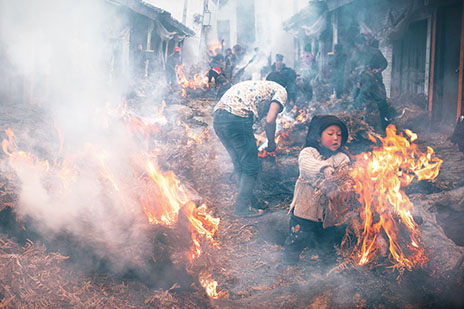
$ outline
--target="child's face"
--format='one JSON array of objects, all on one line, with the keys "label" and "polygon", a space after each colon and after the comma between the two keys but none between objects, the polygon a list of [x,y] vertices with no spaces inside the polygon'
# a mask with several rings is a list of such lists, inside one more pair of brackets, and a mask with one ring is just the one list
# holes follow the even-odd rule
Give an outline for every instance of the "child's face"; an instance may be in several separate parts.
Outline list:
[{"label": "child's face", "polygon": [[321,145],[327,148],[332,151],[335,151],[339,149],[341,145],[341,137],[342,133],[340,127],[336,125],[331,125],[324,130],[321,135],[321,139],[320,141]]}]

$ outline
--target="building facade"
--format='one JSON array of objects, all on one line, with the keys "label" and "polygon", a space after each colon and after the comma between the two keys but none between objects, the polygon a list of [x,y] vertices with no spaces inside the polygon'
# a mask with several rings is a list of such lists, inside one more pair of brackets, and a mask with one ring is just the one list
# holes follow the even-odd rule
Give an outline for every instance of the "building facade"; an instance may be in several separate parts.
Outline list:
[{"label": "building facade", "polygon": [[399,97],[424,97],[423,107],[429,114],[430,121],[435,124],[453,124],[462,113],[464,48],[464,8],[461,0],[379,0],[375,1],[363,0],[337,0],[317,1],[313,0],[302,10],[285,23],[286,30],[293,34],[298,43],[297,57],[306,43],[310,42],[319,54],[320,73],[323,77],[327,54],[333,51],[334,44],[342,44],[349,53],[357,33],[368,33],[379,41],[379,48],[388,60],[388,68],[382,73],[388,96],[393,99]]}]

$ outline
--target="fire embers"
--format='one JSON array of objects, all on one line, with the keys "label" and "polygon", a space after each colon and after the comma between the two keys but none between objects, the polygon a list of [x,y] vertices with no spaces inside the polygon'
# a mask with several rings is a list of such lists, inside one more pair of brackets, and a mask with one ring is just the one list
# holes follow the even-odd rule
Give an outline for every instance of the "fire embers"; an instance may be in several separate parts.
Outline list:
[{"label": "fire embers", "polygon": [[271,157],[276,157],[276,153],[275,151],[269,152],[265,150],[263,150],[258,153],[258,157],[262,158]]},{"label": "fire embers", "polygon": [[417,266],[423,266],[428,260],[422,247],[420,231],[412,216],[413,205],[402,189],[410,184],[416,176],[418,180],[433,179],[438,175],[442,160],[434,157],[434,151],[431,147],[427,147],[427,153],[420,152],[416,144],[411,144],[418,136],[409,130],[405,130],[406,136],[401,133],[397,136],[395,126],[389,125],[386,130],[386,138],[369,136],[373,142],[381,141],[382,146],[376,147],[370,152],[358,155],[350,175],[355,182],[354,187],[357,194],[357,198],[361,204],[360,213],[361,222],[352,221],[350,226],[352,235],[346,234],[344,244],[352,236],[356,236],[357,240],[352,252],[352,256],[359,265],[365,265],[373,261],[378,257],[385,254],[384,250],[388,247],[390,259],[394,267],[401,272],[405,269],[410,270]]}]

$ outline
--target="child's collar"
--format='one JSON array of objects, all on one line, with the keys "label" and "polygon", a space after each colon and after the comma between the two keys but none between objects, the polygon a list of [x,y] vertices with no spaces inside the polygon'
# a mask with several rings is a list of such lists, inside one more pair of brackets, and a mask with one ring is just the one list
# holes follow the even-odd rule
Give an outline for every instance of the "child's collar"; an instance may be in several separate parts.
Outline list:
[{"label": "child's collar", "polygon": [[328,158],[336,154],[341,151],[340,148],[335,151],[333,151],[320,144],[319,143],[317,149],[322,156],[326,158]]}]

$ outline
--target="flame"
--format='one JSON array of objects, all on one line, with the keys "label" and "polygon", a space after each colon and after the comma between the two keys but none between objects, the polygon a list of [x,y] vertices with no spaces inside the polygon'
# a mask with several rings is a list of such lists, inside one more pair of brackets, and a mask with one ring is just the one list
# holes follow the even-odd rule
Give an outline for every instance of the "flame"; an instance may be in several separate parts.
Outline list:
[{"label": "flame", "polygon": [[9,156],[11,160],[19,161],[24,162],[30,165],[37,166],[45,170],[49,170],[50,166],[48,160],[40,160],[38,157],[26,152],[19,150],[18,145],[17,145],[14,137],[14,133],[11,128],[6,128],[5,133],[9,139],[2,140],[2,148],[5,154]]},{"label": "flame", "polygon": [[221,51],[223,47],[221,43],[222,42],[216,41],[212,41],[214,42],[209,43],[209,49],[212,55],[215,56],[217,55],[216,50],[217,49],[221,49]]},{"label": "flame", "polygon": [[[183,212],[189,223],[189,228],[193,244],[191,250],[185,254],[191,262],[202,254],[201,247],[203,238],[217,248],[219,244],[214,240],[214,236],[219,227],[220,219],[211,215],[206,205],[202,204],[198,207],[193,201],[193,194],[182,185],[173,171],[163,171],[158,167],[156,147],[150,148],[153,143],[152,137],[153,133],[158,133],[159,129],[137,117],[126,113],[123,118],[128,132],[132,133],[134,140],[133,146],[141,148],[133,150],[133,156],[127,164],[134,164],[133,169],[138,172],[140,167],[144,168],[143,175],[134,180],[138,183],[128,183],[126,175],[121,175],[111,157],[112,151],[101,146],[88,143],[84,149],[76,153],[65,156],[59,160],[53,160],[53,165],[49,164],[48,160],[40,160],[34,154],[19,150],[13,131],[9,128],[5,131],[7,138],[2,141],[2,147],[9,160],[25,162],[29,166],[41,169],[42,172],[59,177],[62,181],[57,191],[61,194],[66,194],[72,191],[73,182],[83,166],[96,171],[101,182],[110,195],[118,196],[120,202],[126,206],[125,196],[134,196],[139,205],[135,205],[146,218],[149,224],[159,224],[172,226],[177,222],[179,213]],[[63,148],[63,134],[59,129],[60,152]],[[145,137],[145,145],[138,143],[137,134]],[[164,117],[163,113],[165,102],[158,111],[158,118]],[[194,134],[185,123],[186,132]],[[196,136],[202,140],[204,136]],[[141,167],[138,162],[144,162]]]},{"label": "flame", "polygon": [[[153,135],[160,133],[160,129],[155,125],[144,120],[130,113],[124,108],[123,114],[126,121],[130,130],[134,134],[140,134],[144,136],[145,144],[145,148],[149,150],[150,140]],[[166,106],[166,102],[163,100],[160,107],[155,108],[155,115],[157,116],[153,121],[160,126],[167,125],[168,121],[164,113]],[[154,149],[150,149],[151,154],[158,154]]]},{"label": "flame", "polygon": [[161,104],[161,107],[156,111],[158,118],[160,122],[160,123],[165,124],[167,123],[167,119],[165,115],[164,116],[164,111],[166,106],[166,102],[163,100]]},{"label": "flame", "polygon": [[14,132],[9,128],[8,127],[5,131],[6,134],[8,138],[8,140],[3,140],[2,143],[2,148],[5,154],[9,155],[7,156],[12,156],[10,148],[17,149],[17,146],[14,140]]},{"label": "flame", "polygon": [[[146,188],[148,190],[142,200],[142,205],[150,223],[155,224],[171,225],[177,222],[177,216],[182,206],[187,203],[190,199],[187,193],[176,176],[173,171],[164,172],[160,170],[155,160],[146,159],[146,170],[150,179],[155,186],[150,186]],[[153,198],[156,197],[156,204],[154,204]]]},{"label": "flame", "polygon": [[189,85],[189,81],[184,72],[183,71],[184,65],[177,65],[176,68],[177,80],[179,84],[180,85],[184,88],[187,88]]},{"label": "flame", "polygon": [[59,138],[60,144],[58,152],[58,154],[60,154],[64,151],[63,150],[64,139],[62,130],[58,127],[57,127],[55,123],[55,128],[57,131],[58,136]]},{"label": "flame", "polygon": [[207,138],[208,134],[208,130],[204,129],[201,134],[198,134],[191,129],[187,124],[180,119],[177,119],[179,125],[184,127],[184,129],[189,140],[187,143],[187,145],[191,145],[195,143],[200,143]]},{"label": "flame", "polygon": [[211,275],[205,272],[201,272],[199,275],[199,281],[202,286],[205,290],[206,294],[211,298],[215,299],[219,298],[219,295],[217,291],[216,291],[218,283],[213,279],[211,279]]},{"label": "flame", "polygon": [[177,80],[182,89],[182,96],[187,96],[187,90],[188,88],[192,89],[196,89],[198,88],[202,89],[210,87],[209,86],[207,73],[198,73],[194,74],[192,81],[188,79],[183,70],[184,69],[184,65],[177,65],[176,68]]},{"label": "flame", "polygon": [[191,262],[201,255],[201,251],[200,238],[203,237],[210,241],[212,245],[218,247],[218,243],[213,238],[219,226],[220,219],[212,216],[208,211],[207,207],[203,204],[198,208],[185,188],[180,182],[172,171],[164,172],[159,169],[155,161],[151,160],[147,160],[146,168],[154,186],[150,188],[156,192],[149,193],[144,196],[150,197],[142,200],[143,207],[148,220],[152,224],[172,225],[177,222],[179,211],[183,213],[190,223],[190,229],[193,245],[188,257]]},{"label": "flame", "polygon": [[299,123],[306,123],[308,120],[310,116],[309,111],[309,109],[305,108],[301,110],[300,111],[298,115],[297,114],[296,121]]},{"label": "flame", "polygon": [[[146,154],[145,170],[147,171],[149,185],[145,187],[145,193],[140,200],[149,223],[154,224],[172,225],[177,222],[179,211],[183,213],[190,223],[190,230],[193,244],[188,256],[191,262],[202,254],[200,241],[203,237],[209,241],[212,245],[218,247],[218,243],[213,238],[219,226],[220,219],[212,216],[208,211],[207,206],[203,204],[198,207],[192,200],[193,198],[189,191],[182,185],[174,172],[170,171],[162,171],[159,167],[156,160],[156,153],[153,152]],[[178,119],[178,121],[184,128],[187,136],[189,140],[188,144],[195,142],[201,142],[205,137],[205,130],[199,136],[185,123]],[[131,125],[136,127],[138,131],[144,132],[147,138],[155,129],[153,126],[145,124],[137,118],[132,118]],[[166,119],[163,113],[166,104],[163,100],[160,110],[158,112],[159,117]]]},{"label": "flame", "polygon": [[191,254],[189,258],[191,262],[201,255],[200,237],[203,237],[211,243],[214,247],[219,247],[219,244],[215,241],[213,237],[218,229],[219,224],[221,219],[215,218],[208,212],[207,206],[203,204],[197,208],[195,203],[189,201],[182,209],[183,214],[186,216],[190,223],[193,245],[191,252]]},{"label": "flame", "polygon": [[120,189],[118,185],[114,175],[112,173],[107,164],[107,156],[105,156],[102,152],[98,157],[98,158],[100,165],[100,171],[102,178],[108,180],[112,185],[115,191],[120,192]]},{"label": "flame", "polygon": [[258,153],[258,157],[264,158],[267,157],[276,157],[276,153],[275,151],[271,152],[265,151],[267,150],[263,150],[259,152]]},{"label": "flame", "polygon": [[[412,216],[413,204],[401,188],[410,184],[416,176],[418,180],[433,179],[438,175],[442,160],[433,156],[434,152],[431,147],[427,147],[427,153],[423,154],[413,142],[418,136],[410,130],[405,130],[407,138],[401,133],[397,136],[395,125],[389,125],[386,130],[386,138],[377,138],[382,142],[382,146],[374,148],[372,152],[360,154],[356,159],[353,170],[349,173],[355,183],[354,188],[358,194],[358,199],[362,205],[361,217],[363,221],[363,229],[362,234],[355,248],[359,265],[364,265],[370,262],[377,248],[376,243],[377,238],[384,233],[389,240],[389,249],[394,267],[401,270],[406,269],[410,270],[417,265],[422,266],[428,261],[421,243],[420,231]],[[375,137],[370,136],[371,140],[376,141]]]}]

